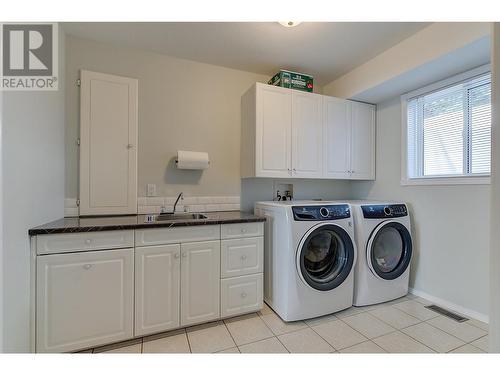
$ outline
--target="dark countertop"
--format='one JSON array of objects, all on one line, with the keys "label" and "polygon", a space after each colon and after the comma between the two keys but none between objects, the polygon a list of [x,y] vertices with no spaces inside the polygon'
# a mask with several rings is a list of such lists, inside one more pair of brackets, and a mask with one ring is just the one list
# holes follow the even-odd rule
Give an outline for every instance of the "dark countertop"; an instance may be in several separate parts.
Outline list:
[{"label": "dark countertop", "polygon": [[69,218],[64,218],[32,228],[27,232],[30,236],[43,234],[62,233],[88,232],[97,231],[120,230],[154,228],[205,225],[228,224],[235,223],[262,222],[266,221],[265,217],[257,216],[253,214],[236,211],[228,211],[224,212],[214,212],[204,213],[208,219],[182,219],[153,222],[145,222],[146,215],[110,216],[91,217]]}]

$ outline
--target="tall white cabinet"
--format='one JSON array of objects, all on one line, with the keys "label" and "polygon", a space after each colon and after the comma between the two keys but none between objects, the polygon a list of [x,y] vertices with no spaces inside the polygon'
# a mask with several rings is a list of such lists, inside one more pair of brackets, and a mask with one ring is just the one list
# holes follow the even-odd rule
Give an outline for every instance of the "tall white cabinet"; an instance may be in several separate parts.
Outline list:
[{"label": "tall white cabinet", "polygon": [[138,83],[137,79],[81,70],[80,86],[80,164],[79,205],[80,215],[127,214],[137,213],[137,150],[138,128]]},{"label": "tall white cabinet", "polygon": [[363,103],[257,83],[242,96],[241,143],[241,177],[304,178],[342,179],[364,179],[369,180],[375,178],[375,106]]}]

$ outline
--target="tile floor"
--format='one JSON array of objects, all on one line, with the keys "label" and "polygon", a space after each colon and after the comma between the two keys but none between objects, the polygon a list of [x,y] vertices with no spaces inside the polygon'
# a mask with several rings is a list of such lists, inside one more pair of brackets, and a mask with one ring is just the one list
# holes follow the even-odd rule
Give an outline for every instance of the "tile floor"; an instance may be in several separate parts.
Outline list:
[{"label": "tile floor", "polygon": [[331,315],[299,322],[284,323],[266,304],[261,312],[187,328],[84,351],[96,353],[336,353],[482,353],[487,352],[488,339],[487,324],[472,319],[466,322],[459,323],[425,308],[430,302],[418,297],[409,295],[400,299],[377,305],[358,308],[354,307]]}]

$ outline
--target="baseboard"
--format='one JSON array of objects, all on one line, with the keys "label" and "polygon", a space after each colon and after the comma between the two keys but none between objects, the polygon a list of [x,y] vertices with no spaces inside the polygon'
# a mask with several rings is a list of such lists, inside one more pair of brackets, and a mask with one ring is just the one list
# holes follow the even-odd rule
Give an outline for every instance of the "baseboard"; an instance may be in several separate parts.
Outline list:
[{"label": "baseboard", "polygon": [[445,300],[431,295],[427,293],[417,290],[413,288],[409,288],[410,293],[423,298],[440,306],[464,315],[471,318],[481,321],[485,323],[489,323],[489,319],[488,315],[483,314]]}]

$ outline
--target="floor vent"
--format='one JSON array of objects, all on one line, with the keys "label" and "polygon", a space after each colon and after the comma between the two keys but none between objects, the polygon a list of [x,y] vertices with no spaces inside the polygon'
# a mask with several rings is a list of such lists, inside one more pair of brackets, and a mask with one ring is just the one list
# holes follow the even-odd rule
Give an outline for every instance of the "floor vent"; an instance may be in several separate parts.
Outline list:
[{"label": "floor vent", "polygon": [[467,321],[468,319],[436,305],[430,305],[428,306],[424,306],[427,308],[438,313],[454,320],[461,323]]}]

